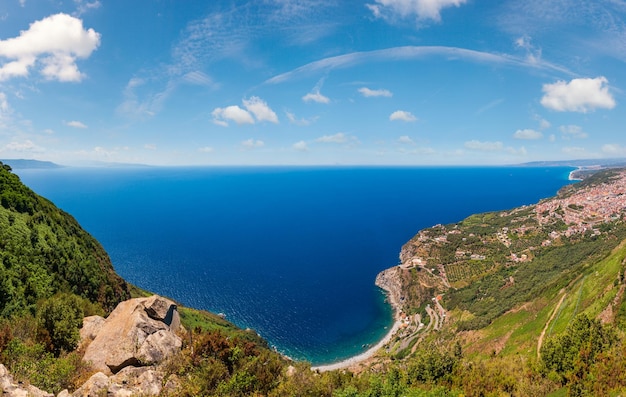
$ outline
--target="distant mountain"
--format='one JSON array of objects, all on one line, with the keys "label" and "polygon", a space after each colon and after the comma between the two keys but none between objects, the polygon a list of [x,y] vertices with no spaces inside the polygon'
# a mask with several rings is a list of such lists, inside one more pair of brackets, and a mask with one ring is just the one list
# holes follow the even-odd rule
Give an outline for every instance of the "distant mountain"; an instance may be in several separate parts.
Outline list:
[{"label": "distant mountain", "polygon": [[626,158],[613,158],[609,159],[584,159],[574,160],[552,161],[536,161],[519,164],[520,166],[535,167],[548,167],[552,166],[559,167],[569,166],[574,167],[590,167],[611,168],[622,167],[626,166]]},{"label": "distant mountain", "polygon": [[14,169],[48,169],[63,168],[63,166],[49,161],[44,161],[25,159],[1,159],[0,162],[8,165]]}]

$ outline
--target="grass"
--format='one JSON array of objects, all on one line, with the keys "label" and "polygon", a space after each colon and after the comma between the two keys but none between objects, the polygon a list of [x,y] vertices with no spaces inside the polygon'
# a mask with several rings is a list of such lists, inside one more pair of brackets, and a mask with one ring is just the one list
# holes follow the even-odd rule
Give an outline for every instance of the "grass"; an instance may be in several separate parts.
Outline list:
[{"label": "grass", "polygon": [[[561,289],[555,287],[533,300],[497,318],[487,327],[480,331],[482,335],[479,342],[473,343],[468,347],[473,351],[483,354],[490,354],[494,343],[499,341],[506,343],[499,354],[504,355],[521,354],[531,357],[536,355],[536,349],[539,336],[561,296]],[[626,242],[617,247],[605,258],[597,262],[584,267],[581,276],[575,279],[568,285],[563,287],[567,295],[549,327],[545,337],[562,332],[576,315],[583,312],[594,318],[600,314],[614,299],[619,288],[613,284],[622,269],[622,263],[626,257]]]}]

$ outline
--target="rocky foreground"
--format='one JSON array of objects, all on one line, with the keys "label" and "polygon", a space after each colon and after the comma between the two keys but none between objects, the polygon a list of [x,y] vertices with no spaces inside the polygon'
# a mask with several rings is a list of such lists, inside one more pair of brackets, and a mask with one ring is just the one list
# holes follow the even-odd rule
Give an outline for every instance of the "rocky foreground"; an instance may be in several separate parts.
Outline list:
[{"label": "rocky foreground", "polygon": [[[99,316],[86,317],[83,321],[80,347],[84,352],[83,361],[90,363],[95,372],[82,387],[70,394],[66,389],[57,395],[64,397],[106,396],[157,395],[167,389],[173,390],[177,387],[175,379],[169,379],[166,383],[160,366],[165,360],[181,350],[182,340],[180,336],[183,332],[176,304],[169,300],[155,295],[148,298],[136,298],[121,302],[106,319]],[[23,396],[46,397],[55,396],[31,385],[16,383],[4,366],[0,364],[0,386],[5,396]]]}]

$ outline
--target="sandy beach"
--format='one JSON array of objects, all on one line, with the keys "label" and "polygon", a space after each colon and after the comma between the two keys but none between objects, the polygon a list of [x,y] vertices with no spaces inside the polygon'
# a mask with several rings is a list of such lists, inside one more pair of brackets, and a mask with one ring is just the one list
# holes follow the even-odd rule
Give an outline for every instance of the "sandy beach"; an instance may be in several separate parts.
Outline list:
[{"label": "sandy beach", "polygon": [[318,371],[322,372],[349,368],[373,357],[385,344],[389,343],[392,338],[401,326],[400,313],[401,309],[399,304],[396,300],[394,294],[384,286],[376,284],[380,287],[386,290],[387,298],[394,312],[394,321],[393,325],[387,334],[375,345],[371,347],[371,348],[360,354],[338,362],[330,364],[317,366],[310,368],[314,371]]},{"label": "sandy beach", "polygon": [[358,355],[339,362],[325,365],[317,366],[310,368],[314,371],[318,371],[322,372],[348,368],[366,360],[374,356],[384,345],[388,343],[399,328],[401,323],[396,319],[392,327],[382,340],[381,340],[375,345],[366,351]]}]

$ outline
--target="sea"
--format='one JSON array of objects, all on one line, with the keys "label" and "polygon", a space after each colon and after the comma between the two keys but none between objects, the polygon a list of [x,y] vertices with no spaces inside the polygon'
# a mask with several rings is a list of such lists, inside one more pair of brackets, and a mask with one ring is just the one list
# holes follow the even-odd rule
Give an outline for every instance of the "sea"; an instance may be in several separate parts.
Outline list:
[{"label": "sea", "polygon": [[383,292],[373,284],[380,271],[398,264],[400,248],[421,229],[438,224],[457,222],[474,213],[502,210],[533,203],[556,194],[559,188],[569,183],[568,176],[572,168],[562,167],[286,167],[145,167],[33,169],[15,170],[24,183],[76,218],[106,249],[117,272],[128,281],[142,288],[171,298],[184,305],[221,314],[239,327],[253,329],[282,354],[317,365],[339,361],[361,353],[384,336],[393,322],[391,309]]}]

